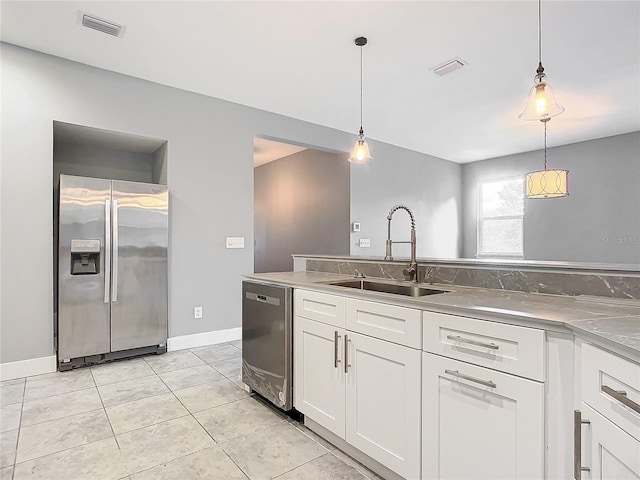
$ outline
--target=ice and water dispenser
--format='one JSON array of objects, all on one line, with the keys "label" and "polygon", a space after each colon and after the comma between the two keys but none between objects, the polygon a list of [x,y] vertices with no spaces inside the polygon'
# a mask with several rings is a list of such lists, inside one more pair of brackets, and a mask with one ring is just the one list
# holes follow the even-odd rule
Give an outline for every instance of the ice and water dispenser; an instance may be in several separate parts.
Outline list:
[{"label": "ice and water dispenser", "polygon": [[88,275],[100,273],[100,251],[101,249],[100,240],[96,239],[71,239],[71,275]]}]

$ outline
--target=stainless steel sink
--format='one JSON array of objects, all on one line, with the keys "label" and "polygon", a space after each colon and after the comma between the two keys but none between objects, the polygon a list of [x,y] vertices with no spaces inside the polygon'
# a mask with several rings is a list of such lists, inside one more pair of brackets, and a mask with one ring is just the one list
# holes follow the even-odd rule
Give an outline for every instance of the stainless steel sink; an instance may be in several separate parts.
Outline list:
[{"label": "stainless steel sink", "polygon": [[378,292],[402,295],[413,297],[419,297],[437,294],[448,293],[444,290],[439,290],[422,287],[415,285],[398,285],[372,281],[366,280],[345,280],[347,281],[329,282],[327,283],[331,285]]}]

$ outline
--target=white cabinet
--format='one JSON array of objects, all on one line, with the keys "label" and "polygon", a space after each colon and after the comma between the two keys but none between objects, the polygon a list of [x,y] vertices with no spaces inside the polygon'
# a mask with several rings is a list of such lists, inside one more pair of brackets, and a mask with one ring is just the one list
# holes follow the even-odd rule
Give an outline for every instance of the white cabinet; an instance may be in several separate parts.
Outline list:
[{"label": "white cabinet", "polygon": [[437,355],[423,353],[422,449],[423,453],[422,479],[488,479],[544,479],[544,384]]},{"label": "white cabinet", "polygon": [[632,362],[587,343],[581,343],[580,356],[576,359],[581,363],[580,390],[580,402],[574,418],[574,479],[579,480],[617,480],[640,479],[640,365]]},{"label": "white cabinet", "polygon": [[420,390],[421,368],[421,351],[347,331],[347,358],[348,372],[346,376],[346,438],[347,442],[405,478],[416,479],[420,477],[420,428],[421,394]]},{"label": "white cabinet", "polygon": [[344,340],[344,329],[339,328],[302,317],[296,315],[294,326],[294,405],[297,410],[313,419],[321,425],[342,438],[345,438],[345,376],[342,360],[342,347]]},{"label": "white cabinet", "polygon": [[640,442],[601,415],[584,403],[581,404],[582,418],[590,423],[581,426],[583,439],[582,447],[583,455],[579,466],[590,469],[582,472],[577,478],[596,480],[640,480]]},{"label": "white cabinet", "polygon": [[[296,307],[294,321],[294,406],[298,410],[351,445],[404,478],[415,479],[420,478],[421,351],[342,328],[336,325],[358,325],[353,319],[336,314],[344,303],[353,300],[329,295],[297,290],[294,294]],[[419,311],[406,312],[403,308],[401,317],[395,316],[400,310],[380,304],[380,312],[376,312],[376,304],[371,302],[354,302],[351,311],[366,310],[368,319],[385,318],[405,318],[407,314],[419,321]],[[379,323],[370,320],[367,328],[378,328]]]}]

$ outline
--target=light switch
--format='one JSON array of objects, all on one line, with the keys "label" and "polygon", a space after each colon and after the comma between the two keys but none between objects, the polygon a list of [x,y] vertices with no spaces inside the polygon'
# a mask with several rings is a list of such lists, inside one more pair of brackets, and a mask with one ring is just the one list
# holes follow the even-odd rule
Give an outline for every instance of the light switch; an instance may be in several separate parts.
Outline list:
[{"label": "light switch", "polygon": [[361,228],[361,226],[359,222],[353,222],[352,225],[352,231],[355,232],[360,232]]},{"label": "light switch", "polygon": [[240,249],[244,248],[244,237],[226,237],[226,248],[231,249]]},{"label": "light switch", "polygon": [[371,242],[370,239],[360,239],[359,242],[359,246],[363,248],[368,248],[371,246]]}]

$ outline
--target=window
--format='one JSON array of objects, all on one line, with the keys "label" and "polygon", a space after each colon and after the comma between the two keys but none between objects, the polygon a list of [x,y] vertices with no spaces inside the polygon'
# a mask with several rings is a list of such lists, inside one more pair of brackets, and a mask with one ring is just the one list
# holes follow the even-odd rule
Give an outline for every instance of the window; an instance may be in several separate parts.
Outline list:
[{"label": "window", "polygon": [[524,194],[523,177],[483,182],[478,183],[478,256],[523,256],[523,202]]}]

